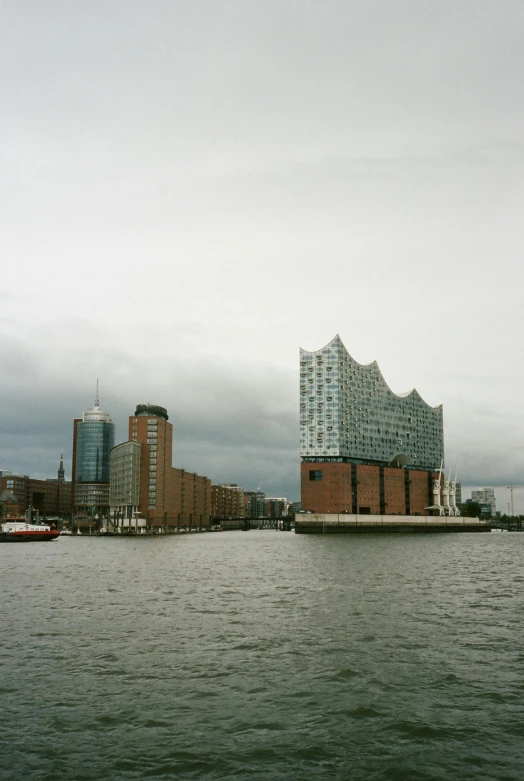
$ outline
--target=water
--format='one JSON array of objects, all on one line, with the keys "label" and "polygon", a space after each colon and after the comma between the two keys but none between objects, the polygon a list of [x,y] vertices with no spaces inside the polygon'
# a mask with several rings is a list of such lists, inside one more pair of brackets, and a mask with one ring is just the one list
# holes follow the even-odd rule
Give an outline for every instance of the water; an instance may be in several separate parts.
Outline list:
[{"label": "water", "polygon": [[0,737],[0,776],[9,780],[128,781],[135,779],[347,779],[367,781],[521,780],[524,776],[523,534],[404,536],[311,536],[255,531],[140,539],[66,538],[48,544],[0,545],[1,618]]}]

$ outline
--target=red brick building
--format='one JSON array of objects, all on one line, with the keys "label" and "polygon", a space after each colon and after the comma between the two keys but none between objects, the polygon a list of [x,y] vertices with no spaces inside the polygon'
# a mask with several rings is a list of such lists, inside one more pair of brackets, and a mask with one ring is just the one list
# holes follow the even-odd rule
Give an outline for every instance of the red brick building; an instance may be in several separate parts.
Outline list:
[{"label": "red brick building", "polygon": [[320,461],[313,462],[301,462],[301,510],[321,513],[386,514],[417,515],[425,515],[433,500],[432,488],[434,479],[439,475],[433,470],[424,470],[402,467],[355,464],[339,461]]},{"label": "red brick building", "polygon": [[43,516],[59,516],[65,518],[69,518],[71,514],[72,496],[72,484],[55,480],[41,480],[19,475],[3,475],[0,481],[0,493],[8,489],[14,495],[23,515],[29,507],[38,512]]},{"label": "red brick building", "polygon": [[385,381],[376,362],[363,366],[350,356],[338,334],[327,345],[315,352],[300,350],[300,404],[301,504],[303,510],[321,513],[335,513],[397,515],[427,515],[433,505],[433,481],[437,466],[443,463],[444,451],[442,406],[433,407],[426,403],[415,390],[398,395],[393,393]]},{"label": "red brick building", "polygon": [[[129,496],[138,496],[137,509],[152,527],[174,528],[180,526],[203,528],[210,525],[212,497],[210,478],[172,466],[173,426],[168,421],[168,414],[165,408],[154,405],[138,405],[134,415],[129,417],[129,441],[140,444],[140,458],[129,453],[129,468],[133,475],[130,481],[138,481],[137,490],[130,490]],[[121,484],[116,491],[114,476],[112,476],[110,497],[119,494],[119,499],[114,498],[114,504],[120,508],[127,504],[122,498]],[[127,456],[120,445],[113,449],[113,456],[120,452],[123,459]],[[135,507],[136,498],[129,502]],[[111,462],[116,466],[116,458]],[[118,469],[122,469],[121,461]]]},{"label": "red brick building", "polygon": [[244,500],[244,491],[240,486],[231,484],[212,484],[211,489],[211,508],[212,518],[223,519],[231,519],[242,518],[246,516]]}]

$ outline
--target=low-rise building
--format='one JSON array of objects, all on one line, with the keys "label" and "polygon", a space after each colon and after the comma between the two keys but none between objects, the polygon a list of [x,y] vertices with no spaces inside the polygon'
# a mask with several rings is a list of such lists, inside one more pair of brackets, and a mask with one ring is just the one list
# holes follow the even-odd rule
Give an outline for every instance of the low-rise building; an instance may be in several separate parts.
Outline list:
[{"label": "low-rise building", "polygon": [[0,480],[0,487],[1,491],[9,490],[13,495],[22,513],[25,514],[28,508],[39,513],[45,517],[50,516],[71,517],[72,487],[71,483],[52,480],[43,480],[31,478],[26,475],[4,475]]},{"label": "low-rise building", "polygon": [[22,511],[15,495],[8,489],[0,492],[0,518],[4,519],[13,518],[17,518],[22,515]]}]

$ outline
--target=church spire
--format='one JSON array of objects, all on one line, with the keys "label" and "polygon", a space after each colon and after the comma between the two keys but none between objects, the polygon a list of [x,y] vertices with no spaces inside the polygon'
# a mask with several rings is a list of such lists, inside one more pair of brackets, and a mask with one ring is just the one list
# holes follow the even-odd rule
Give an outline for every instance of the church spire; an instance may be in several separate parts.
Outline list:
[{"label": "church spire", "polygon": [[61,482],[65,482],[65,474],[63,456],[63,451],[61,454],[60,463],[58,471],[58,481]]}]

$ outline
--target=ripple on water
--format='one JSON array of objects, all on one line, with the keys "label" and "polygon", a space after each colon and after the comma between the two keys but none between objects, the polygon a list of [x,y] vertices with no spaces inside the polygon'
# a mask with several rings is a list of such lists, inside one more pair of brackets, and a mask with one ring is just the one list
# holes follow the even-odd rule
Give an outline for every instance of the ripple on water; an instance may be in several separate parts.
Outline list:
[{"label": "ripple on water", "polygon": [[[123,540],[63,540],[47,553],[29,545],[8,553],[0,545],[0,587],[4,596],[0,629],[3,740],[0,774],[10,781],[137,781],[141,779],[300,781],[311,778],[362,781],[521,781],[524,776],[524,727],[521,719],[524,599],[519,590],[524,535],[480,535],[483,539],[439,538],[320,538],[253,532],[151,539],[128,545]],[[61,595],[50,606],[49,593]]]}]

